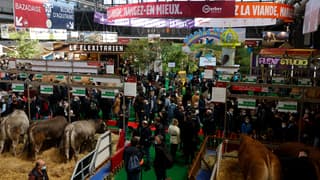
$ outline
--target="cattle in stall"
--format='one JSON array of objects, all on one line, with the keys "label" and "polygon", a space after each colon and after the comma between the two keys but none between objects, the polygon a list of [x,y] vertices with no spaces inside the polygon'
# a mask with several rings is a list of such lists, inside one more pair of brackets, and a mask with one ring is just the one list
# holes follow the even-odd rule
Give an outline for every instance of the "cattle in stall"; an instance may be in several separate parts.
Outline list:
[{"label": "cattle in stall", "polygon": [[280,145],[279,146],[279,147],[275,149],[275,155],[276,153],[278,157],[282,157],[285,159],[290,159],[298,157],[298,155],[299,151],[304,150],[308,151],[309,153],[309,158],[311,161],[311,162],[313,165],[316,172],[317,178],[318,179],[320,180],[320,150],[311,146],[306,145],[301,143],[295,142],[288,142]]},{"label": "cattle in stall", "polygon": [[106,131],[106,127],[105,123],[101,120],[97,121],[91,120],[83,120],[79,121],[76,121],[66,126],[64,133],[64,140],[63,138],[64,144],[65,156],[68,161],[70,158],[70,152],[72,151],[74,154],[76,161],[80,152],[81,144],[86,143],[94,142],[94,137],[96,133],[101,133],[105,131]]},{"label": "cattle in stall", "polygon": [[12,142],[12,146],[14,155],[16,156],[17,154],[16,149],[19,142],[21,135],[23,138],[23,143],[26,144],[27,138],[27,131],[29,127],[29,120],[26,114],[23,110],[19,110],[17,109],[10,114],[4,117],[1,117],[0,128],[0,150],[1,154],[4,148],[5,142],[7,140],[8,140]]},{"label": "cattle in stall", "polygon": [[280,162],[276,156],[268,149],[262,144],[258,141],[254,140],[248,136],[242,134],[240,138],[239,157],[239,163],[244,175],[245,180],[281,180],[281,166]]},{"label": "cattle in stall", "polygon": [[60,144],[61,139],[63,136],[64,130],[68,123],[66,118],[63,116],[57,116],[53,118],[48,120],[46,120],[38,121],[30,125],[28,132],[29,138],[29,144],[31,147],[31,154],[32,152],[35,158],[36,158],[41,149],[44,142],[48,140],[50,140],[55,141],[59,146]]}]

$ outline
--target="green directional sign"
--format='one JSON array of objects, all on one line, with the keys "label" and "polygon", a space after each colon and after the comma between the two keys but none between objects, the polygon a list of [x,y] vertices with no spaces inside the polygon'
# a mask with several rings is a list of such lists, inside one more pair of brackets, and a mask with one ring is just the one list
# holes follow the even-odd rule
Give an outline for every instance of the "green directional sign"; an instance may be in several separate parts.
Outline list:
[{"label": "green directional sign", "polygon": [[243,78],[243,82],[245,82],[256,83],[257,81],[257,77],[255,76],[247,76]]},{"label": "green directional sign", "polygon": [[81,81],[82,80],[82,76],[73,76],[73,80],[76,81]]},{"label": "green directional sign", "polygon": [[285,82],[284,78],[282,77],[272,77],[272,83],[275,84],[284,84]]},{"label": "green directional sign", "polygon": [[227,75],[223,74],[225,75],[219,75],[218,81],[223,82],[230,82],[232,77],[232,75]]},{"label": "green directional sign", "polygon": [[101,96],[102,98],[113,99],[115,98],[115,94],[116,94],[114,90],[102,89],[101,92]]},{"label": "green directional sign", "polygon": [[238,101],[238,108],[249,109],[255,109],[256,107],[256,100],[254,99],[245,99],[239,98]]},{"label": "green directional sign", "polygon": [[298,79],[298,85],[312,86],[310,85],[312,85],[310,77],[309,79],[307,78],[300,78],[302,79]]},{"label": "green directional sign", "polygon": [[43,77],[43,75],[41,74],[35,74],[34,76],[36,80],[41,80]]},{"label": "green directional sign", "polygon": [[72,87],[72,94],[75,96],[85,96],[86,94],[86,89],[85,88],[77,87]]},{"label": "green directional sign", "polygon": [[53,86],[51,85],[41,85],[40,88],[40,93],[43,94],[53,94]]},{"label": "green directional sign", "polygon": [[56,75],[56,80],[60,80],[58,81],[64,80],[64,75]]},{"label": "green directional sign", "polygon": [[24,84],[18,83],[13,83],[12,86],[12,91],[15,92],[24,92]]},{"label": "green directional sign", "polygon": [[297,102],[291,101],[279,101],[278,104],[277,108],[279,112],[293,112],[293,113],[297,112]]},{"label": "green directional sign", "polygon": [[27,78],[28,77],[27,73],[19,73],[19,77],[22,78]]}]

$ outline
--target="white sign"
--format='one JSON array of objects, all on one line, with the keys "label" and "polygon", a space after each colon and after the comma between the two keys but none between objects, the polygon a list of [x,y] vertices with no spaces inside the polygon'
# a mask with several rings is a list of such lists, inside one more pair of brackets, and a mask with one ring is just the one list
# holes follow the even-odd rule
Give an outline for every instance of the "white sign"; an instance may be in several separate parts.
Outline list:
[{"label": "white sign", "polygon": [[224,103],[226,102],[226,88],[220,87],[213,87],[212,90],[212,98],[211,100],[215,102],[219,102]]},{"label": "white sign", "polygon": [[43,94],[53,94],[53,86],[51,85],[41,85],[40,88],[40,93]]},{"label": "white sign", "polygon": [[117,92],[116,90],[105,89],[101,89],[101,98],[112,99],[114,99]]},{"label": "white sign", "polygon": [[0,56],[3,55],[3,47],[0,43]]},{"label": "white sign", "polygon": [[175,66],[175,62],[169,62],[168,65],[169,68],[174,68]]},{"label": "white sign", "polygon": [[254,99],[244,99],[240,98],[236,101],[238,101],[238,108],[249,109],[255,109],[256,107],[256,100]]},{"label": "white sign", "polygon": [[205,69],[204,72],[204,78],[207,79],[213,79],[213,75],[214,73],[213,69]]},{"label": "white sign", "polygon": [[106,73],[109,74],[114,74],[114,65],[113,64],[111,65],[106,65]]},{"label": "white sign", "polygon": [[45,40],[67,40],[67,30],[65,29],[54,29],[36,28],[29,28],[30,34],[30,39]]},{"label": "white sign", "polygon": [[77,96],[85,96],[86,94],[86,89],[81,87],[72,87],[72,95]]},{"label": "white sign", "polygon": [[278,111],[281,112],[289,112],[296,113],[297,111],[297,102],[291,101],[279,101],[277,107]]},{"label": "white sign", "polygon": [[124,85],[124,95],[127,96],[135,97],[137,94],[137,83],[135,82],[125,82]]},{"label": "white sign", "polygon": [[12,91],[15,92],[24,92],[24,84],[18,83],[13,83],[12,86]]},{"label": "white sign", "polygon": [[275,18],[195,18],[195,26],[198,27],[206,27],[210,28],[215,27],[242,27],[255,26],[253,27],[260,26],[264,26],[275,25],[277,19]]},{"label": "white sign", "polygon": [[214,57],[210,56],[212,57],[200,57],[199,64],[200,67],[209,66],[216,66],[216,57]]}]

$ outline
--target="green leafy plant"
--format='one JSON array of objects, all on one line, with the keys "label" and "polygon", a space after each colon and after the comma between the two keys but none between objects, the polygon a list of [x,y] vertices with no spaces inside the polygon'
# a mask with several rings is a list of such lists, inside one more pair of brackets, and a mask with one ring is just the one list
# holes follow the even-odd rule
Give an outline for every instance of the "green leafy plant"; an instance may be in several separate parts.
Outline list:
[{"label": "green leafy plant", "polygon": [[39,46],[39,41],[37,40],[32,40],[29,38],[29,34],[26,32],[17,32],[13,34],[12,33],[12,38],[15,39],[16,39],[16,49],[8,53],[8,56],[14,58],[30,59],[34,58],[38,58],[41,53]]}]

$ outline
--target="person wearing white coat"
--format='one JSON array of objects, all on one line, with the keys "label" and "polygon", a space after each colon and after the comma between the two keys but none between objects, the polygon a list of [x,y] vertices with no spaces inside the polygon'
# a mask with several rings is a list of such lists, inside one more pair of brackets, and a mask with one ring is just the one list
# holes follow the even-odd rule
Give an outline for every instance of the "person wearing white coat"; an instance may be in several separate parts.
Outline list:
[{"label": "person wearing white coat", "polygon": [[174,118],[172,121],[172,123],[169,127],[168,129],[168,133],[170,136],[170,152],[172,156],[173,159],[175,159],[175,158],[179,143],[180,143],[180,128],[178,126],[178,120]]}]

